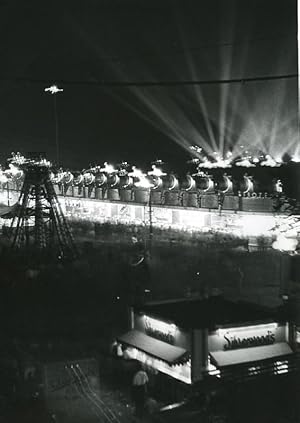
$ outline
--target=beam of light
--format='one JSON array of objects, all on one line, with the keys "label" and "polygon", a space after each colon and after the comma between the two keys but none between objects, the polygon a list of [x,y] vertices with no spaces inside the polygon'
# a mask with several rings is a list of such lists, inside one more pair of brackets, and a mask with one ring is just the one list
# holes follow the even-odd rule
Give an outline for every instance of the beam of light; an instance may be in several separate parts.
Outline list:
[{"label": "beam of light", "polygon": [[[229,84],[224,84],[226,85],[220,87],[220,100],[219,123],[219,150],[222,156],[224,155],[225,138],[226,130],[228,126],[228,113],[229,93],[229,89],[231,88]],[[220,8],[222,15],[222,24],[220,27],[220,31],[219,36],[220,40],[224,40],[224,35],[230,43],[234,41],[235,37],[234,31],[236,26],[236,18],[235,14],[236,8],[230,9],[227,6],[220,3],[221,7]],[[230,45],[228,48],[224,48],[220,49],[221,78],[227,79],[231,77],[233,69],[232,67],[234,50]],[[223,28],[229,29],[229,33],[223,35]]]},{"label": "beam of light", "polygon": [[[287,152],[284,148],[288,145],[292,153],[297,155],[294,136],[284,134],[278,139],[281,135],[280,127],[285,114],[279,113],[282,111],[283,99],[287,92],[286,88],[281,88],[279,95],[283,98],[277,101],[274,110],[271,97],[267,94],[279,85],[271,83],[264,85],[256,99],[248,89],[247,84],[238,86],[238,90],[228,84],[221,88],[219,114],[217,113],[215,104],[211,105],[208,101],[214,95],[213,88],[208,92],[213,95],[205,98],[204,93],[199,87],[190,88],[181,97],[174,91],[167,89],[161,89],[134,87],[127,88],[134,98],[135,102],[124,98],[122,94],[106,90],[112,95],[136,113],[187,151],[191,145],[200,145],[210,156],[215,150],[223,160],[229,144],[232,148],[233,156],[237,157],[236,146],[241,143],[245,145],[255,145],[267,154],[277,158]],[[228,74],[237,69],[239,74],[245,74],[247,70],[244,66],[233,69],[234,52],[232,46],[222,50],[221,62],[223,71]],[[88,48],[97,54],[99,58],[103,58],[105,52],[82,26],[73,21],[76,26],[76,32],[85,42]],[[194,116],[198,112],[204,124],[204,129],[190,116],[192,112],[191,108],[184,108],[187,93],[198,101]],[[117,62],[110,61],[108,65],[115,76],[121,81],[128,81],[128,75]],[[196,63],[190,55],[183,49],[191,76],[199,74]],[[218,143],[212,126],[213,118],[217,114],[216,125],[219,130]],[[140,73],[145,79],[149,74],[149,68],[143,70],[139,62]],[[247,96],[253,105],[249,114],[245,103]],[[223,26],[232,28],[231,39],[234,35],[235,22]],[[225,13],[225,20],[235,18]],[[284,82],[283,87],[287,87],[290,82]],[[156,80],[155,75],[150,75],[152,80]],[[242,55],[245,56],[245,50],[242,49]]]},{"label": "beam of light", "polygon": [[[192,87],[191,92],[195,97],[200,108],[206,129],[208,134],[208,139],[211,141],[213,150],[217,150],[218,148],[216,140],[210,120],[208,117],[209,116],[208,111],[204,97],[203,93],[200,86],[196,85],[197,86]],[[196,70],[195,64],[189,51],[184,32],[180,24],[178,19],[178,26],[180,30],[181,40],[182,43],[185,48],[183,50],[188,68],[190,72],[191,78],[193,80],[197,80],[198,76]]]},{"label": "beam of light", "polygon": [[[140,116],[174,141],[183,148],[188,151],[191,144],[197,143],[203,145],[208,152],[213,152],[211,140],[207,140],[205,136],[201,134],[198,128],[188,119],[187,114],[183,108],[178,105],[178,101],[172,100],[166,93],[162,96],[160,91],[142,89],[141,87],[129,87],[128,91],[138,100],[139,104],[134,106],[122,98],[120,94],[113,93],[109,90],[109,94],[113,96],[134,111]],[[91,46],[99,57],[103,57],[105,52],[92,40],[89,34],[84,31],[82,27],[73,21],[72,24],[76,24],[78,32],[87,44],[89,49]],[[118,80],[124,81],[128,80],[128,75],[112,62],[108,63],[112,72],[117,76]],[[149,73],[149,69],[143,69],[145,78]],[[141,104],[146,109],[141,111]],[[155,80],[152,74],[150,79]],[[152,115],[149,117],[149,110]],[[141,62],[139,66],[141,69]]]}]

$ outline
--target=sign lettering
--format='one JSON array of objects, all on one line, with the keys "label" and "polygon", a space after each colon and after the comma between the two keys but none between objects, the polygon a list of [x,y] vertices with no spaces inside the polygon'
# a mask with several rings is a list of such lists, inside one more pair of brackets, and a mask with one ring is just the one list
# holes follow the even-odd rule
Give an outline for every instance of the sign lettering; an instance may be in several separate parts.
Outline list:
[{"label": "sign lettering", "polygon": [[268,331],[266,335],[246,337],[241,338],[236,336],[237,335],[231,336],[230,337],[229,332],[224,335],[224,340],[225,338],[226,342],[224,345],[224,350],[231,350],[235,349],[255,347],[265,345],[270,345],[275,343],[275,334],[270,331]]}]

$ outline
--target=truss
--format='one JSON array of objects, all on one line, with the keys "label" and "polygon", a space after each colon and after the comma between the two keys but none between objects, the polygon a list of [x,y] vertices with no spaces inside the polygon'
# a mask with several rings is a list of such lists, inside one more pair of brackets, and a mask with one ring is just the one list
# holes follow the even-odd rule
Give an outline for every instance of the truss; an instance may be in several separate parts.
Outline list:
[{"label": "truss", "polygon": [[29,160],[21,164],[25,175],[23,185],[19,197],[17,209],[11,225],[11,239],[13,249],[20,249],[24,247],[30,247],[37,251],[50,251],[59,258],[71,258],[76,256],[76,247],[69,227],[64,215],[60,204],[57,198],[51,179],[51,175],[49,163],[44,160],[37,161],[33,160]]}]

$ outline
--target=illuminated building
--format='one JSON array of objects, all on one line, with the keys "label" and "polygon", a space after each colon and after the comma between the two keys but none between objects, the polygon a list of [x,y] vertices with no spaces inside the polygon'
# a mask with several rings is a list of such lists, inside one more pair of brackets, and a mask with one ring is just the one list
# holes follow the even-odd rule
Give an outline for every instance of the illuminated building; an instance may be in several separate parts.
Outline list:
[{"label": "illuminated building", "polygon": [[127,347],[132,358],[144,363],[148,367],[173,378],[188,385],[192,385],[202,381],[238,377],[246,379],[250,377],[267,374],[280,374],[291,370],[295,356],[293,352],[295,348],[295,332],[293,324],[284,321],[270,311],[253,304],[243,302],[235,303],[217,296],[213,296],[208,298],[188,299],[149,303],[134,309],[131,314],[131,329],[126,333],[118,337],[118,341]]},{"label": "illuminated building", "polygon": [[[69,218],[81,219],[99,223],[106,222],[126,224],[143,225],[151,220],[151,225],[163,228],[170,227],[178,230],[205,231],[210,230],[231,232],[243,236],[257,236],[264,235],[271,229],[278,226],[292,210],[289,193],[293,194],[287,182],[289,173],[295,169],[296,163],[288,167],[264,167],[247,169],[239,167],[227,169],[210,168],[208,173],[201,168],[196,174],[189,174],[180,178],[171,173],[167,174],[155,166],[146,174],[133,166],[131,171],[125,165],[117,168],[105,162],[104,166],[97,166],[82,172],[58,171],[52,175],[52,182],[61,204]],[[0,172],[0,203],[13,205],[17,200],[22,178],[15,169],[8,169]]]}]

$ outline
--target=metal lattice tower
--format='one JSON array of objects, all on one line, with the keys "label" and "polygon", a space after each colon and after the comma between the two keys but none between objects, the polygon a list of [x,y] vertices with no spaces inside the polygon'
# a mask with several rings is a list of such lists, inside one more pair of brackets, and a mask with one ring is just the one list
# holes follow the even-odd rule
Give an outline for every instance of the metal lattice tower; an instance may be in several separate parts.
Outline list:
[{"label": "metal lattice tower", "polygon": [[48,251],[53,255],[60,258],[73,258],[77,255],[76,248],[70,229],[64,215],[60,204],[57,198],[51,179],[50,163],[43,159],[36,160],[26,159],[23,158],[22,162],[17,165],[22,168],[24,172],[24,182],[21,190],[15,215],[11,225],[11,236],[12,248],[16,250],[25,247],[29,247],[40,253]]}]

